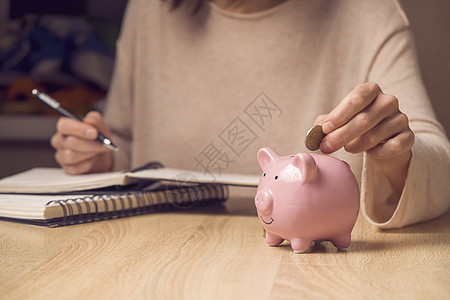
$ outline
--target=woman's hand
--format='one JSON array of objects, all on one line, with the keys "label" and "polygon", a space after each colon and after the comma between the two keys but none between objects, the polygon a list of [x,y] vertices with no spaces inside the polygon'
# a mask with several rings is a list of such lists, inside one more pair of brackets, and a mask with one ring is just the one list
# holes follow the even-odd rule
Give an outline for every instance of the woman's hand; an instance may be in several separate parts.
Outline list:
[{"label": "woman's hand", "polygon": [[111,171],[113,163],[113,157],[112,152],[96,140],[99,130],[106,136],[111,136],[110,131],[99,112],[92,111],[87,114],[83,122],[63,117],[58,120],[57,127],[57,131],[53,136],[51,140],[51,144],[56,150],[55,156],[56,160],[65,171],[70,174],[77,174],[103,172]]},{"label": "woman's hand", "polygon": [[326,135],[319,147],[323,153],[331,153],[343,147],[350,153],[359,153],[365,151],[371,159],[378,164],[391,184],[396,195],[400,197],[406,178],[410,160],[412,153],[411,149],[415,139],[414,134],[410,128],[407,116],[399,110],[398,99],[392,95],[384,94],[376,83],[364,83],[356,87],[328,114],[319,116],[314,124],[322,124],[323,130]]}]

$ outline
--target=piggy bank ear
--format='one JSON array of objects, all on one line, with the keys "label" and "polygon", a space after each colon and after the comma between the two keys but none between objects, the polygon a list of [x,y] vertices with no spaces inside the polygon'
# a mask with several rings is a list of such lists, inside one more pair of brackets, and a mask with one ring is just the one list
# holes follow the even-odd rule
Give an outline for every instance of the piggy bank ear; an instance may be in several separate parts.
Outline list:
[{"label": "piggy bank ear", "polygon": [[257,158],[260,166],[263,171],[269,163],[273,161],[279,157],[279,154],[273,150],[269,148],[265,147],[260,149],[257,154]]},{"label": "piggy bank ear", "polygon": [[299,169],[302,176],[302,181],[307,182],[313,180],[317,175],[317,167],[316,163],[314,159],[310,154],[304,153],[300,153],[296,154],[292,163],[292,165],[293,165]]}]

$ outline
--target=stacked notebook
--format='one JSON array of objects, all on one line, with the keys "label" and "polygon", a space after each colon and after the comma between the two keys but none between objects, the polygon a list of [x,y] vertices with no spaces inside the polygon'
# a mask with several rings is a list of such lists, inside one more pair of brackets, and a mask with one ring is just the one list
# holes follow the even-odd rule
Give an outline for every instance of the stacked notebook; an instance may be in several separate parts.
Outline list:
[{"label": "stacked notebook", "polygon": [[158,212],[182,210],[216,203],[223,203],[228,197],[228,185],[256,187],[260,176],[254,176],[235,174],[222,174],[215,176],[198,172],[166,168],[157,163],[151,163],[139,168],[125,172],[116,172],[80,175],[68,175],[62,169],[54,168],[37,168],[15,175],[0,180],[0,220],[19,222],[53,227],[83,223]]}]

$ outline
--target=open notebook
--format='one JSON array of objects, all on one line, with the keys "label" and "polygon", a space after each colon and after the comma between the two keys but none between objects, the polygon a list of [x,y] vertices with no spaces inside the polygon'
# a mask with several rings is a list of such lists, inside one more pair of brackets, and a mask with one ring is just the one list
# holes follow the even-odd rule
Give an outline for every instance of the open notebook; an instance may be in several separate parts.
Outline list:
[{"label": "open notebook", "polygon": [[157,164],[147,164],[147,165],[125,172],[114,172],[93,174],[77,175],[69,175],[59,168],[36,168],[0,180],[0,193],[52,193],[69,192],[100,188],[111,186],[125,186],[144,181],[164,180],[179,183],[201,183],[235,185],[240,186],[257,187],[259,180],[259,176],[221,173],[222,174],[210,174],[202,172],[160,167],[156,168]]},{"label": "open notebook", "polygon": [[164,211],[182,210],[214,203],[221,203],[227,199],[228,195],[227,184],[254,187],[258,184],[259,177],[253,176],[230,174],[222,174],[215,177],[207,176],[202,173],[176,169],[163,168],[158,164],[148,164],[143,167],[126,172],[117,172],[97,174],[75,175],[67,175],[62,169],[46,168],[37,168],[15,175],[0,180],[0,220],[12,221],[53,227],[83,223]]}]

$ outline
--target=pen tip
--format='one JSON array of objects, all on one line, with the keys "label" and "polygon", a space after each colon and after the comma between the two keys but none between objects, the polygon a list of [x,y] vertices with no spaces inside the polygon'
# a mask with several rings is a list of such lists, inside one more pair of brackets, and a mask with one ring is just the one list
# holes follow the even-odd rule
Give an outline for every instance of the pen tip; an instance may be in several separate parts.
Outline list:
[{"label": "pen tip", "polygon": [[103,142],[103,145],[109,149],[117,152],[118,150],[119,152],[119,148],[112,143],[112,141],[107,138],[104,138],[102,142]]}]

